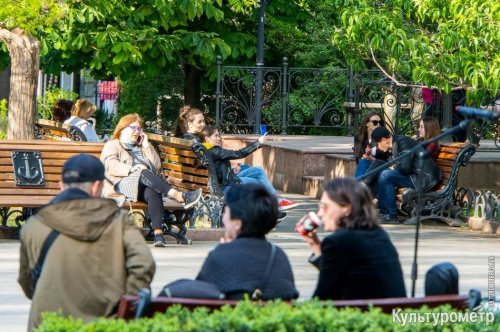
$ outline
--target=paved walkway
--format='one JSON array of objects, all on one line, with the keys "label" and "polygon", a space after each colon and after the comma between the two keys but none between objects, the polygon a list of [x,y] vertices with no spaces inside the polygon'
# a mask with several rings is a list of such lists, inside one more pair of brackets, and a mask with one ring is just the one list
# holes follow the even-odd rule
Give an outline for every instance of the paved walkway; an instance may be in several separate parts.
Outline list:
[{"label": "paved walkway", "polygon": [[[488,285],[488,256],[496,256],[496,282],[497,296],[500,295],[500,242],[498,237],[462,229],[453,229],[437,225],[424,225],[421,229],[420,237],[418,269],[418,278],[416,286],[417,296],[423,296],[423,283],[425,272],[433,265],[440,262],[448,261],[456,265],[460,274],[460,293],[466,294],[470,288],[477,288],[485,295]],[[285,250],[291,262],[297,287],[300,292],[300,299],[309,299],[315,288],[318,271],[306,262],[310,252],[308,247],[293,229],[295,222],[306,212],[316,208],[317,200],[296,195],[286,195],[292,199],[297,199],[305,204],[289,212],[288,218],[269,235],[269,239]],[[17,282],[19,242],[14,240],[0,240],[0,321],[0,331],[25,331],[30,302],[24,296]],[[152,284],[152,293],[156,295],[164,284],[180,278],[195,278],[207,254],[218,243],[214,242],[196,242],[189,246],[180,246],[169,241],[167,248],[151,248],[157,264],[157,271]],[[403,269],[408,295],[411,295],[411,267],[413,255],[415,227],[411,226],[396,225],[385,227],[398,250]]]}]

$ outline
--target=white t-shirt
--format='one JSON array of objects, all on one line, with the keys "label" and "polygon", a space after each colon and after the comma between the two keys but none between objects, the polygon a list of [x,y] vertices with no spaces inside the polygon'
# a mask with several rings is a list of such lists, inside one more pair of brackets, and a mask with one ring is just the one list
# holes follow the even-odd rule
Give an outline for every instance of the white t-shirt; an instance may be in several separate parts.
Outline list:
[{"label": "white t-shirt", "polygon": [[101,142],[101,139],[98,137],[94,127],[93,128],[92,124],[85,120],[79,117],[73,116],[70,117],[70,118],[63,122],[65,124],[79,128],[84,134],[88,142]]}]

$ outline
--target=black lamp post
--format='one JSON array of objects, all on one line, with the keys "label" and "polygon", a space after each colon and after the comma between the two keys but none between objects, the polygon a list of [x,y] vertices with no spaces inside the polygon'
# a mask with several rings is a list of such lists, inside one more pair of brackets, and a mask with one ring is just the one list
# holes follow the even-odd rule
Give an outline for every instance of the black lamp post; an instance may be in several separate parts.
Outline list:
[{"label": "black lamp post", "polygon": [[256,62],[256,79],[255,86],[256,90],[255,95],[255,120],[254,133],[258,134],[261,121],[261,111],[263,100],[263,80],[264,72],[263,74],[264,66],[264,23],[265,9],[266,5],[270,3],[271,0],[260,0],[259,16],[258,23],[257,47]]}]

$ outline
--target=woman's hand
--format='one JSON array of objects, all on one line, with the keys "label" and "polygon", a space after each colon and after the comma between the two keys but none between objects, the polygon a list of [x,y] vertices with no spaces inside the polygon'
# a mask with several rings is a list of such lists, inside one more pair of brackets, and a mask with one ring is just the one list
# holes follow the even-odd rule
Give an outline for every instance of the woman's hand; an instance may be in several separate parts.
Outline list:
[{"label": "woman's hand", "polygon": [[[317,229],[315,229],[302,236],[305,241],[305,242],[309,244],[312,250],[314,255],[317,256],[321,255],[321,242],[317,234]],[[303,224],[306,219],[309,218],[307,214],[301,218],[296,225]]]},{"label": "woman's hand", "polygon": [[149,147],[149,143],[148,136],[144,133],[142,133],[140,137],[142,137],[142,141],[140,145],[145,148],[148,148]]},{"label": "woman's hand", "polygon": [[239,174],[241,170],[241,168],[239,164],[237,164],[237,165],[232,168],[232,169],[234,173],[235,174]]},{"label": "woman's hand", "polygon": [[262,144],[266,142],[267,140],[267,133],[265,133],[265,134],[258,138],[259,143]]},{"label": "woman's hand", "polygon": [[139,164],[134,166],[130,169],[130,173],[133,173],[137,171],[140,171],[147,168],[145,165]]}]

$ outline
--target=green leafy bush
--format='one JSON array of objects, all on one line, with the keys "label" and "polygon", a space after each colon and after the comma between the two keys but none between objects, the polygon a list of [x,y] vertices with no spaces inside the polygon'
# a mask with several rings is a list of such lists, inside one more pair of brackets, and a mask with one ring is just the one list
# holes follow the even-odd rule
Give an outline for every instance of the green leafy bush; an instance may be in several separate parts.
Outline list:
[{"label": "green leafy bush", "polygon": [[79,95],[72,91],[58,88],[50,88],[46,90],[45,95],[37,98],[37,107],[39,117],[43,119],[52,119],[53,109],[55,105],[58,100],[63,99],[74,101],[78,98]]},{"label": "green leafy bush", "polygon": [[[83,331],[298,331],[304,332],[329,331],[499,331],[500,327],[496,322],[487,324],[483,322],[467,323],[448,322],[434,326],[432,319],[428,322],[402,324],[398,320],[394,321],[392,315],[382,313],[379,308],[363,312],[356,308],[336,309],[327,302],[313,300],[297,303],[294,307],[280,301],[272,302],[264,306],[248,301],[243,301],[234,308],[227,306],[210,314],[206,308],[198,308],[191,312],[187,309],[179,306],[173,306],[165,313],[158,313],[154,317],[128,321],[113,319],[102,319],[86,324],[77,319],[69,318],[63,318],[54,313],[46,313],[43,317],[43,322],[38,331],[42,332]],[[431,309],[425,307],[408,312],[413,313],[419,312],[424,315],[430,313],[456,312],[449,305]],[[496,321],[498,322],[500,318],[497,314]]]},{"label": "green leafy bush", "polygon": [[0,100],[0,140],[4,140],[6,138],[7,134],[8,118],[8,113],[7,102],[4,98],[3,100]]}]

